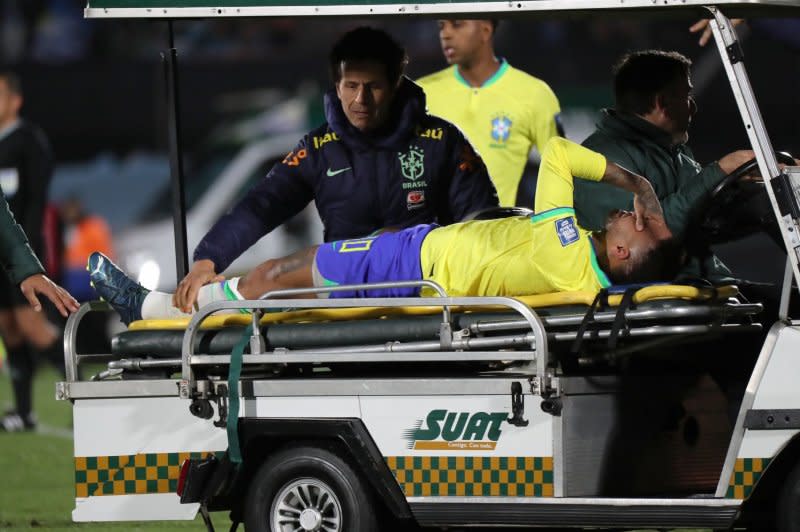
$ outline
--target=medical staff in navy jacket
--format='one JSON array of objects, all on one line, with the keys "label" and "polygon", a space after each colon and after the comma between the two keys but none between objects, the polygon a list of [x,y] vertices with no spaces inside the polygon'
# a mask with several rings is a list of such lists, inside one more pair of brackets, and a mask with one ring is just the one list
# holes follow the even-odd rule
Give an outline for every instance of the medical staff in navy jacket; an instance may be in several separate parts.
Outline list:
[{"label": "medical staff in navy jacket", "polygon": [[405,51],[384,31],[363,27],[345,34],[334,47],[330,56],[330,68],[335,87],[325,94],[326,123],[307,134],[289,154],[279,163],[228,213],[219,220],[205,236],[195,250],[193,268],[177,287],[174,302],[178,308],[190,311],[200,286],[220,278],[218,274],[259,239],[303,209],[313,199],[324,225],[324,241],[330,241],[365,236],[379,229],[390,227],[402,228],[424,223],[448,224],[462,219],[472,212],[497,205],[497,196],[483,162],[457,128],[447,121],[427,114],[423,90],[402,74],[407,62]]}]

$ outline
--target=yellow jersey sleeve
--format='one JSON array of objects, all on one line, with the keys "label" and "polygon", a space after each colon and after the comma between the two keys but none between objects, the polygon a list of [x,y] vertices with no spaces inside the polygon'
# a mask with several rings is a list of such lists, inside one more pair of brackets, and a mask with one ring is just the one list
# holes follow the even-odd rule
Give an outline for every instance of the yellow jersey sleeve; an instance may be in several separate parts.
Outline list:
[{"label": "yellow jersey sleeve", "polygon": [[549,140],[544,149],[538,176],[534,212],[538,214],[544,211],[556,208],[573,206],[573,177],[596,181],[600,181],[605,173],[606,165],[606,160],[604,156],[568,140],[560,137],[554,137]]}]

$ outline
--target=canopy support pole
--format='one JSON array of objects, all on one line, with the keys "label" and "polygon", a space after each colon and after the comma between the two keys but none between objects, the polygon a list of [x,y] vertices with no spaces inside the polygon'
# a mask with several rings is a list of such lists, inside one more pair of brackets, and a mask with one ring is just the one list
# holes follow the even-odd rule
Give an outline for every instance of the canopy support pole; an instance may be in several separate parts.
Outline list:
[{"label": "canopy support pole", "polygon": [[[748,136],[756,156],[760,172],[765,182],[767,192],[781,232],[793,274],[800,288],[800,220],[800,193],[794,190],[793,183],[779,169],[775,153],[768,135],[745,68],[742,49],[730,20],[716,7],[707,7],[714,19],[709,22],[729,81]],[[790,283],[788,276],[785,281]]]},{"label": "canopy support pole", "polygon": [[173,20],[169,19],[168,24],[168,31],[169,49],[161,53],[165,77],[166,97],[166,111],[172,194],[172,206],[177,277],[178,282],[185,277],[188,272],[188,253],[186,223],[186,214],[180,128],[179,91],[178,81],[177,52],[174,46]]}]

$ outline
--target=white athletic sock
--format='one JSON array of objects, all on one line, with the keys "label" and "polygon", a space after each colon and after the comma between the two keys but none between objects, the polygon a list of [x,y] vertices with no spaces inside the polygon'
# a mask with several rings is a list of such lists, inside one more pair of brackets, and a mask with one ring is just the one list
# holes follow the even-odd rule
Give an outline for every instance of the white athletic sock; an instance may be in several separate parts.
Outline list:
[{"label": "white athletic sock", "polygon": [[144,299],[141,311],[143,319],[166,319],[192,316],[190,314],[185,313],[173,306],[172,300],[173,294],[155,291],[151,291]]},{"label": "white athletic sock", "polygon": [[[143,319],[166,319],[192,316],[193,313],[185,313],[173,306],[172,300],[173,294],[155,291],[151,291],[145,298],[141,311]],[[211,284],[201,287],[198,293],[197,304],[199,308],[215,301],[232,301],[245,299],[238,291],[238,283],[241,278],[237,277],[226,281]],[[239,313],[236,310],[218,312],[217,314],[226,313]]]},{"label": "white athletic sock", "polygon": [[245,299],[238,290],[238,285],[241,277],[235,277],[225,281],[214,283],[201,287],[198,294],[197,300],[198,308],[213,302],[220,301],[236,301]]}]

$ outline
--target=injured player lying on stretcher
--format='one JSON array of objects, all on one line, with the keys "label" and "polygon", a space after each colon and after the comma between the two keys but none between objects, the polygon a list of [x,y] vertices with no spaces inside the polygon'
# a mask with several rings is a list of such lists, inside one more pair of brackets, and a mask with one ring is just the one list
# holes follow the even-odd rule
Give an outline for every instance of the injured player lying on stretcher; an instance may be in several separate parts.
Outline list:
[{"label": "injured player lying on stretcher", "polygon": [[[184,316],[196,305],[202,306],[215,301],[256,299],[273,290],[412,280],[431,280],[440,284],[450,296],[514,296],[578,290],[596,291],[614,284],[639,283],[672,279],[679,266],[682,253],[664,222],[660,204],[648,180],[607,161],[603,156],[562,138],[553,138],[546,146],[540,167],[534,215],[463,222],[444,227],[428,224],[360,239],[339,241],[311,247],[283,258],[266,261],[244,276],[209,284],[199,290],[197,301],[181,301],[185,296],[147,290],[126,275],[101,253],[92,253],[88,265],[91,281],[98,295],[118,311],[123,322]],[[573,177],[608,183],[633,193],[635,213],[616,211],[609,214],[604,232],[589,233],[576,225],[573,203]],[[405,297],[419,295],[420,288],[396,288],[319,293],[318,297]]]}]

